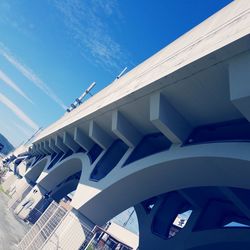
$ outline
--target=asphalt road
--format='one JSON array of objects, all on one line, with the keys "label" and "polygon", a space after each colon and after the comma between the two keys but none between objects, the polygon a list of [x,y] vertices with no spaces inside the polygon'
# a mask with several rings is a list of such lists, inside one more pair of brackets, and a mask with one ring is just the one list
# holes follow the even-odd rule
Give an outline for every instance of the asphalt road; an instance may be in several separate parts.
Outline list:
[{"label": "asphalt road", "polygon": [[0,192],[0,250],[12,250],[16,249],[15,246],[23,237],[29,228],[28,226],[21,222],[17,220],[9,210],[7,207],[8,199],[8,198],[4,193]]}]

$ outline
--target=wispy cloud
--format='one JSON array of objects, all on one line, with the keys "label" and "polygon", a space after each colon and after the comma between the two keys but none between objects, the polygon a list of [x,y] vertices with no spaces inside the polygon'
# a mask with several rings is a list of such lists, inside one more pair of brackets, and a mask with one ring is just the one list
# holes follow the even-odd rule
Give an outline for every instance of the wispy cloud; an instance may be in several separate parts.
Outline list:
[{"label": "wispy cloud", "polygon": [[8,49],[2,44],[0,42],[0,54],[11,64],[25,77],[30,81],[37,87],[41,90],[49,97],[53,100],[64,109],[68,108],[64,105],[64,104],[61,99],[57,97],[57,96],[44,81],[39,78],[32,70],[20,62],[16,57],[12,55]]},{"label": "wispy cloud", "polygon": [[1,0],[0,3],[0,24],[1,24],[8,28],[8,30],[12,29],[20,34],[25,35],[29,40],[33,40],[34,39],[33,34],[34,25],[33,23],[29,21],[25,12],[20,11],[20,7],[25,5],[25,4],[18,1]]},{"label": "wispy cloud", "polygon": [[[127,51],[123,50],[118,42],[117,43],[111,34],[113,32],[109,27],[107,21],[121,18],[121,16],[117,0],[104,0],[100,1],[94,0],[85,1],[77,0],[67,0],[63,1],[59,0],[54,0],[55,5],[57,8],[63,15],[64,21],[71,35],[77,42],[83,56],[91,62],[94,62],[109,70],[116,69],[120,69],[128,64],[130,60]],[[116,16],[116,18],[111,19],[110,15]]]},{"label": "wispy cloud", "polygon": [[19,94],[22,96],[31,103],[33,103],[31,99],[19,88],[17,84],[12,81],[0,68],[0,80],[1,80],[7,85],[17,92]]},{"label": "wispy cloud", "polygon": [[32,130],[31,130],[26,127],[24,127],[17,123],[13,123],[14,126],[20,130],[18,131],[21,131],[26,137],[30,137],[34,132],[33,128]]},{"label": "wispy cloud", "polygon": [[39,127],[36,123],[29,118],[24,112],[11,101],[4,95],[0,92],[0,102],[1,102],[13,112],[24,122],[32,128],[32,129],[37,130]]}]

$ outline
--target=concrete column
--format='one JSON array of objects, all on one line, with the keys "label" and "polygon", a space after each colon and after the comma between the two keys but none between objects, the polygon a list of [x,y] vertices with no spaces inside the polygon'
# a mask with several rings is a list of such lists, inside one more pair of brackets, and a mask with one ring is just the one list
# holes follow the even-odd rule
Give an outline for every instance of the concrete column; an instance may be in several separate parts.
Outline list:
[{"label": "concrete column", "polygon": [[47,153],[43,148],[41,142],[38,144],[38,150],[42,153],[40,154],[46,155]]},{"label": "concrete column", "polygon": [[37,144],[33,144],[33,151],[36,155],[40,155],[41,153],[38,149],[38,145]]},{"label": "concrete column", "polygon": [[74,133],[74,139],[84,150],[88,152],[94,145],[94,142],[88,137],[90,136],[85,135],[83,131],[77,127],[76,126]]},{"label": "concrete column", "polygon": [[49,141],[45,141],[44,144],[45,149],[51,154],[55,153],[54,150],[51,149],[49,145]]},{"label": "concrete column", "polygon": [[40,149],[45,153],[43,154],[47,154],[45,155],[51,154],[46,150],[44,141],[40,142]]},{"label": "concrete column", "polygon": [[142,137],[141,135],[133,125],[117,110],[114,110],[112,114],[112,132],[116,134],[122,141],[130,147],[135,147],[141,139]]},{"label": "concrete column", "polygon": [[51,138],[49,141],[49,146],[55,153],[59,153],[62,152],[55,144],[55,140]]},{"label": "concrete column", "polygon": [[92,120],[90,123],[89,132],[89,137],[94,141],[101,147],[104,149],[107,149],[112,143],[112,137],[100,127]]},{"label": "concrete column", "polygon": [[232,59],[232,60],[229,65],[229,72],[230,98],[235,107],[239,110],[248,121],[250,121],[250,66],[250,53],[244,53]]},{"label": "concrete column", "polygon": [[[46,193],[37,185],[32,188],[32,189],[20,203],[15,210],[15,214],[19,216],[22,219],[28,218],[27,217],[32,209],[34,209],[37,204],[42,200],[43,196]],[[28,205],[25,205],[26,204]]]},{"label": "concrete column", "polygon": [[48,150],[47,149],[46,144],[45,146],[45,141],[41,142],[41,148],[45,153],[46,154],[50,154],[52,153]]},{"label": "concrete column", "polygon": [[68,147],[74,152],[77,153],[75,152],[79,151],[80,147],[79,144],[77,144],[71,136],[66,132],[64,132],[63,141],[64,144]]},{"label": "concrete column", "polygon": [[56,147],[60,149],[62,152],[66,153],[71,149],[67,147],[63,142],[62,138],[58,136],[57,135],[55,143]]},{"label": "concrete column", "polygon": [[150,120],[156,128],[164,134],[172,143],[177,144],[183,143],[187,138],[191,131],[191,127],[188,123],[182,116],[181,114],[177,112],[173,106],[171,106],[160,92],[159,92],[152,94],[150,98]]},{"label": "concrete column", "polygon": [[37,151],[36,144],[32,144],[32,149],[34,154],[38,155],[40,153]]}]

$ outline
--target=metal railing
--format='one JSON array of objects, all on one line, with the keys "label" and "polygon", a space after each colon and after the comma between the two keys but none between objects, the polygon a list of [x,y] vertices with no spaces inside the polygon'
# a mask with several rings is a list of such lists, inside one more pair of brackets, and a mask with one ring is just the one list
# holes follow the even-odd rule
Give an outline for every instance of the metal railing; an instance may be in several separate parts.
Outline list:
[{"label": "metal railing", "polygon": [[67,210],[64,206],[53,201],[36,222],[18,245],[17,250],[59,250],[109,250],[131,250],[132,248],[120,242],[103,229],[97,226],[93,228],[88,226],[81,218],[81,217],[72,210]]},{"label": "metal railing", "polygon": [[95,227],[93,231],[95,233],[91,240],[89,241],[88,245],[84,248],[80,248],[79,250],[122,250],[132,250],[132,248],[125,244],[121,242],[112,236],[107,232],[101,228],[97,227]]},{"label": "metal railing", "polygon": [[90,227],[89,227],[80,220],[73,212],[69,211],[60,224],[56,229],[51,237],[46,240],[44,244],[42,249],[48,249],[53,250],[60,249],[65,250],[69,249],[71,250],[86,249],[86,246],[87,248],[89,242],[93,239],[94,234],[91,229]]},{"label": "metal railing", "polygon": [[23,250],[33,250],[42,249],[43,246],[48,239],[53,233],[56,228],[66,215],[67,214],[67,210],[60,206],[55,202],[52,202],[50,205],[44,212],[36,222],[18,245],[18,249]]}]

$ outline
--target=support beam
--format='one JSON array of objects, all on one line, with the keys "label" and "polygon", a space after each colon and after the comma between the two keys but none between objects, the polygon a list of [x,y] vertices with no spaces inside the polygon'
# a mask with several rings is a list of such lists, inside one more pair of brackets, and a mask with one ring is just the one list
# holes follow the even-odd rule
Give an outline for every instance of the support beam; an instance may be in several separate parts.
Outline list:
[{"label": "support beam", "polygon": [[36,154],[40,155],[41,154],[39,150],[38,149],[38,145],[37,144],[33,144],[33,152]]},{"label": "support beam", "polygon": [[46,156],[47,152],[43,149],[41,141],[38,145],[38,148],[42,155],[43,154],[44,155],[45,154]]},{"label": "support beam", "polygon": [[250,208],[235,194],[230,188],[224,187],[220,187],[220,191],[237,207],[249,220],[250,218]]},{"label": "support beam", "polygon": [[39,155],[39,153],[34,146],[34,145],[33,143],[32,150],[32,155],[34,156]]},{"label": "support beam", "polygon": [[49,144],[49,141],[45,141],[44,144],[45,149],[51,154],[56,153],[50,148]]},{"label": "support beam", "polygon": [[117,110],[114,110],[112,114],[112,132],[118,136],[122,141],[130,147],[134,147],[138,144],[142,137],[141,135],[131,123]]},{"label": "support beam", "polygon": [[182,116],[182,115],[177,112],[174,107],[170,105],[160,92],[159,92],[152,94],[150,98],[150,120],[156,128],[164,134],[172,143],[177,144],[183,143],[187,138],[191,131],[191,127],[188,123]]},{"label": "support beam", "polygon": [[229,65],[229,71],[230,93],[230,97],[231,101],[234,105],[243,115],[249,122],[250,120],[250,66],[250,53],[244,53],[237,57],[232,59],[232,60]]},{"label": "support beam", "polygon": [[55,143],[56,147],[58,147],[62,152],[66,153],[70,150],[69,149],[63,142],[62,138],[58,136],[57,135]]},{"label": "support beam", "polygon": [[201,197],[198,195],[194,194],[190,195],[190,190],[188,190],[182,189],[177,191],[190,205],[195,208],[200,208],[204,205],[204,201],[203,197]]},{"label": "support beam", "polygon": [[49,147],[56,153],[60,153],[61,151],[55,144],[55,140],[51,138],[50,140],[49,138]]},{"label": "support beam", "polygon": [[68,147],[74,152],[75,152],[75,153],[79,151],[80,147],[74,140],[67,132],[64,132],[63,141],[64,144]]},{"label": "support beam", "polygon": [[89,132],[89,137],[94,141],[101,147],[104,149],[107,149],[111,144],[113,140],[112,139],[108,133],[107,133],[101,128],[92,120],[90,123]]},{"label": "support beam", "polygon": [[40,145],[39,144],[35,144],[35,148],[36,146],[35,150],[39,153],[37,154],[44,155],[44,154],[40,149]]},{"label": "support beam", "polygon": [[47,149],[45,143],[45,141],[41,142],[41,146],[42,150],[46,153],[44,154],[50,154],[52,153],[48,150]]},{"label": "support beam", "polygon": [[84,150],[88,151],[93,147],[94,143],[87,135],[85,135],[83,131],[82,131],[77,127],[76,126],[74,133],[74,139]]},{"label": "support beam", "polygon": [[38,142],[37,146],[37,150],[41,153],[39,154],[44,155],[45,154],[43,150],[41,150],[41,146]]}]

